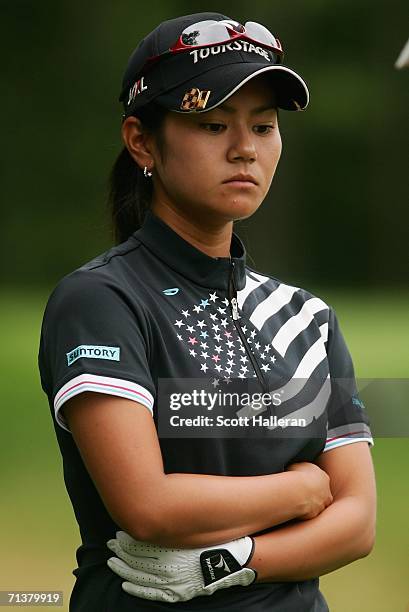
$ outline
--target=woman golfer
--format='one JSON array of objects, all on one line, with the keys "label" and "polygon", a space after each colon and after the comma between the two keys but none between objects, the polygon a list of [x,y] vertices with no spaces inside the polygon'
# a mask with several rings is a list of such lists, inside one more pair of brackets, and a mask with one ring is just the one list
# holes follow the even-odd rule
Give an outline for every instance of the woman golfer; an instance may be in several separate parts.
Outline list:
[{"label": "woman golfer", "polygon": [[233,222],[253,216],[267,195],[281,152],[277,109],[304,110],[310,97],[302,77],[284,64],[281,43],[266,27],[251,21],[241,24],[221,14],[199,13],[164,22],[142,40],[130,58],[123,80],[123,148],[112,171],[111,197],[116,246],[64,277],[52,292],[44,314],[39,361],[43,389],[48,396],[64,467],[64,477],[83,541],[77,552],[76,581],[70,601],[71,612],[123,612],[157,610],[276,612],[326,611],[327,605],[319,589],[319,577],[367,555],[373,547],[375,527],[375,484],[369,445],[373,444],[367,416],[357,393],[352,362],[332,307],[307,291],[248,267],[244,245],[233,231]]}]

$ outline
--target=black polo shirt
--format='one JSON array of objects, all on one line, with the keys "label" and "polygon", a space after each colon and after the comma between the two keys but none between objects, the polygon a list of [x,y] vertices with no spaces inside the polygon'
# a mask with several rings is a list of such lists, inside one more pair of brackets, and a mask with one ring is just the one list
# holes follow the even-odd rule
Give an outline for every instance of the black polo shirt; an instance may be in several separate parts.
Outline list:
[{"label": "black polo shirt", "polygon": [[65,483],[81,533],[82,543],[77,552],[76,582],[70,601],[70,612],[125,612],[137,610],[243,610],[247,612],[324,611],[328,608],[319,589],[319,578],[295,583],[262,583],[218,591],[210,597],[199,597],[185,603],[165,604],[132,597],[121,590],[122,579],[108,569],[106,561],[112,554],[105,544],[120,528],[110,517],[88,473],[60,410],[67,399],[85,391],[96,391],[134,400],[149,410],[158,426],[160,406],[158,388],[160,380],[202,379],[215,388],[226,388],[231,381],[254,381],[264,393],[280,389],[282,402],[274,407],[275,416],[306,418],[303,435],[289,436],[290,427],[269,426],[269,435],[255,435],[250,441],[245,437],[178,436],[159,437],[166,473],[178,472],[236,476],[262,475],[282,472],[291,462],[316,460],[321,453],[338,446],[364,440],[373,445],[367,414],[357,393],[352,362],[332,307],[309,292],[248,268],[244,246],[237,235],[233,234],[229,258],[212,258],[192,246],[149,210],[142,227],[129,238],[63,278],[51,294],[44,313],[39,354],[39,366],[43,391],[47,394],[63,463]]}]

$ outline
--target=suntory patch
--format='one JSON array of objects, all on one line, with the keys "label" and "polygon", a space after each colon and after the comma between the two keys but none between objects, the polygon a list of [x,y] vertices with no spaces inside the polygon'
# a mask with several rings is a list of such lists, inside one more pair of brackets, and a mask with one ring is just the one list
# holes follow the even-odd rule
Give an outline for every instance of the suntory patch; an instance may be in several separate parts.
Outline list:
[{"label": "suntory patch", "polygon": [[67,365],[69,366],[77,360],[83,357],[97,359],[105,359],[115,361],[120,361],[120,347],[93,345],[80,345],[66,354],[67,360]]}]

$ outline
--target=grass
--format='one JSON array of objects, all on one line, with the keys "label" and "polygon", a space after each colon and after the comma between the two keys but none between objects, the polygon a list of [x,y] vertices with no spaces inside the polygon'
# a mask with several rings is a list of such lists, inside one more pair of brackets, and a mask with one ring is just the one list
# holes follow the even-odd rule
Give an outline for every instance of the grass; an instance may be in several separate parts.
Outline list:
[{"label": "grass", "polygon": [[[31,589],[64,590],[66,611],[74,580],[72,570],[76,567],[75,550],[80,544],[78,529],[63,482],[61,460],[46,398],[41,389],[37,367],[37,354],[41,317],[48,291],[3,293],[0,299],[0,330],[4,349],[0,355],[2,379],[3,421],[3,442],[0,446],[3,490],[0,517],[4,529],[2,539],[3,554],[0,590],[24,590]],[[409,548],[409,534],[406,523],[409,507],[409,488],[406,472],[409,444],[407,438],[376,439],[372,453],[377,477],[378,497],[378,528],[376,545],[370,556],[321,578],[321,586],[332,612],[376,612],[408,610],[409,598],[407,587],[407,552]],[[409,295],[324,291],[314,292],[335,307],[359,377],[409,377],[409,329],[407,318]]]}]

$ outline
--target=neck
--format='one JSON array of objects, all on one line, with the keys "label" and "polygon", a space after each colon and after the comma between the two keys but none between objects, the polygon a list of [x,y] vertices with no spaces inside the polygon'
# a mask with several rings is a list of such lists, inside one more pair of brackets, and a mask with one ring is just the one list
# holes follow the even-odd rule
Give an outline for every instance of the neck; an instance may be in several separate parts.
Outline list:
[{"label": "neck", "polygon": [[230,249],[233,227],[233,221],[228,221],[221,225],[212,224],[204,218],[197,219],[191,216],[188,217],[183,211],[175,209],[170,206],[153,200],[151,207],[153,213],[162,220],[185,240],[193,246],[213,258],[230,256]]}]

